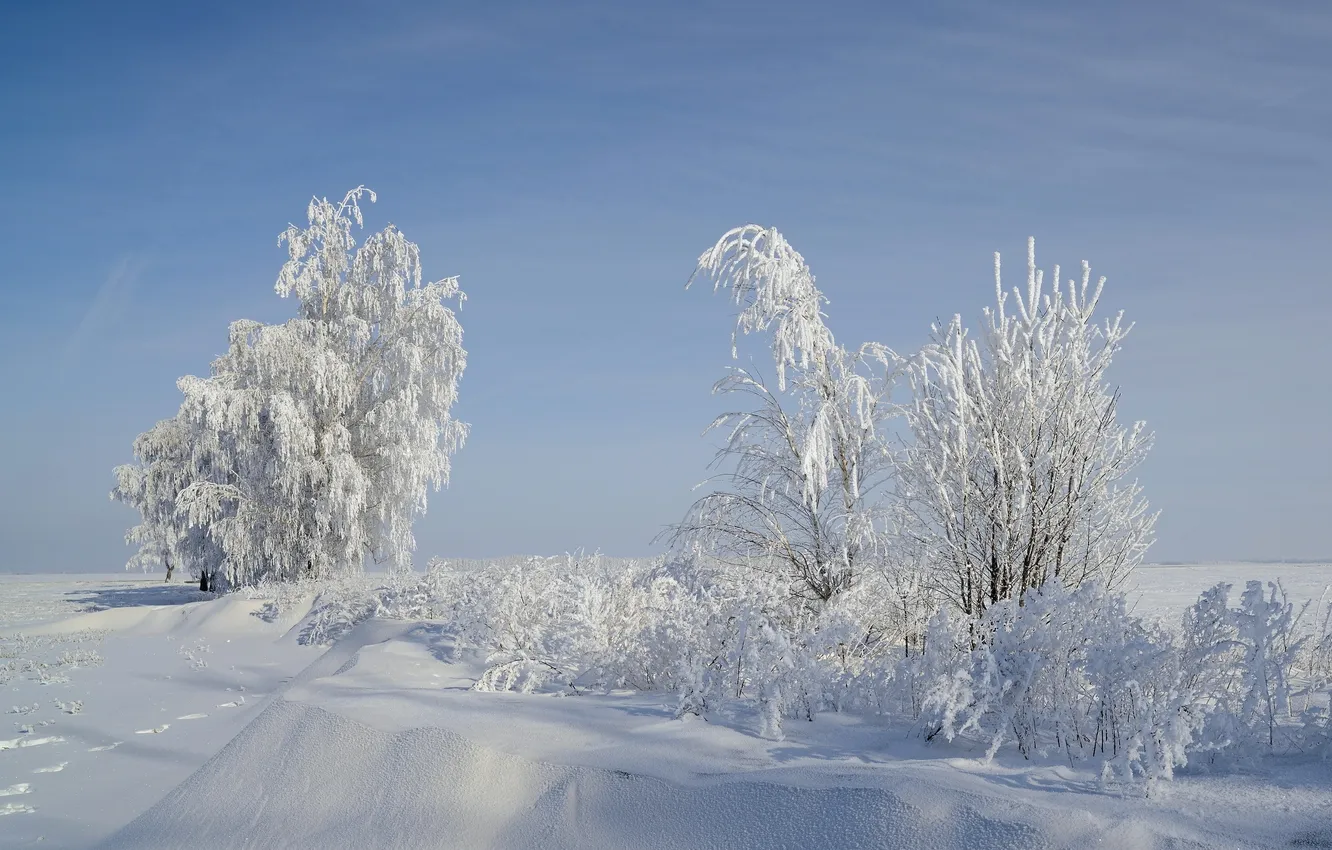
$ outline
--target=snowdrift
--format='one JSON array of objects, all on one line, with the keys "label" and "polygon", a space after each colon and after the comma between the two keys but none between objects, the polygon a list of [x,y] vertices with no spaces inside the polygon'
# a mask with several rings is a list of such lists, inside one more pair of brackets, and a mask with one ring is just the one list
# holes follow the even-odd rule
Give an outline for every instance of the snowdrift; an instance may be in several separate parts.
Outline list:
[{"label": "snowdrift", "polygon": [[910,794],[879,788],[803,787],[722,777],[690,787],[616,771],[543,764],[478,747],[448,730],[425,727],[391,735],[312,706],[279,700],[206,766],[104,845],[109,848],[272,847],[606,848],[953,847],[1033,848],[1061,846],[1044,828],[1001,814],[999,801],[936,801],[922,789]]}]

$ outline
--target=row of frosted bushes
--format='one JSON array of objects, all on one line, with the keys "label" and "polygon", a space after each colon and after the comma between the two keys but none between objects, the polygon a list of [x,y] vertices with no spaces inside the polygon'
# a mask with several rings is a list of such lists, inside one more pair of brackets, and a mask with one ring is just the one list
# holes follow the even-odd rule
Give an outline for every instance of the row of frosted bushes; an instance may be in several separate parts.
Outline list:
[{"label": "row of frosted bushes", "polygon": [[1227,583],[1208,589],[1171,629],[1131,615],[1123,596],[1090,584],[1072,590],[1054,584],[971,618],[906,599],[901,584],[871,577],[817,614],[788,594],[780,581],[757,571],[728,581],[729,572],[700,565],[604,558],[594,555],[460,563],[434,561],[425,574],[394,575],[381,585],[364,578],[324,589],[304,627],[303,640],[327,644],[370,616],[444,621],[487,659],[476,690],[583,693],[620,688],[674,693],[680,714],[710,715],[725,704],[753,706],[760,735],[780,740],[784,724],[828,711],[881,715],[901,721],[925,739],[980,741],[990,758],[1007,746],[1025,755],[1099,761],[1104,780],[1154,783],[1186,765],[1218,765],[1276,754],[1331,754],[1328,704],[1332,657],[1328,606],[1295,608],[1278,584],[1251,583],[1234,599]]}]

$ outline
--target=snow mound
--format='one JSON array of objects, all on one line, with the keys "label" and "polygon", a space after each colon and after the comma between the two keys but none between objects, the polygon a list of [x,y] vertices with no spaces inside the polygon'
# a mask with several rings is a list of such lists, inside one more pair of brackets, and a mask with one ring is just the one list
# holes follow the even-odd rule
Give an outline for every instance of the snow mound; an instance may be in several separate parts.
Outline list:
[{"label": "snow mound", "polygon": [[881,788],[801,787],[720,777],[686,786],[624,772],[544,764],[482,748],[445,729],[421,727],[392,735],[312,706],[278,700],[197,773],[103,845],[107,848],[230,847],[290,847],[589,848],[808,847],[1035,848],[1059,846],[1037,826],[1008,818],[984,801],[931,803],[928,793],[909,795]]}]

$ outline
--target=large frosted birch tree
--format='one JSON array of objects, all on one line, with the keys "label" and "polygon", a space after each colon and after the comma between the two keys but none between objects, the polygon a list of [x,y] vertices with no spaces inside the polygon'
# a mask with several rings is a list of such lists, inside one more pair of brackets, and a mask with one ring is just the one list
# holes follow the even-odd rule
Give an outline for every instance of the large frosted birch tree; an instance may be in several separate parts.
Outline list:
[{"label": "large frosted birch tree", "polygon": [[[195,571],[210,573],[230,586],[264,579],[320,578],[361,569],[367,559],[400,567],[409,563],[414,544],[411,523],[426,509],[428,490],[448,482],[451,456],[464,441],[468,428],[450,415],[466,360],[461,328],[449,303],[463,300],[456,277],[423,283],[419,249],[392,225],[357,245],[352,228],[364,225],[359,200],[374,195],[359,187],[337,203],[315,198],[308,207],[308,227],[290,226],[279,239],[290,251],[276,284],[278,294],[299,299],[298,316],[278,326],[243,320],[231,324],[228,351],[214,361],[209,378],[186,376],[177,383],[185,398],[175,418],[159,425],[135,443],[139,464],[116,470],[120,486],[111,494],[139,509],[143,520],[128,536],[142,546],[140,558],[170,553]],[[203,532],[214,557],[181,545]]]}]

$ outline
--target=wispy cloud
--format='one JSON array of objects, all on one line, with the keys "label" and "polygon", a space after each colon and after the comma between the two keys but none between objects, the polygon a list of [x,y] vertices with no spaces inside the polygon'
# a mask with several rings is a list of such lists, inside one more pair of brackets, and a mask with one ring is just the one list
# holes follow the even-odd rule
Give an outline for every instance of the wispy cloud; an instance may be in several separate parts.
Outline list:
[{"label": "wispy cloud", "polygon": [[115,325],[125,314],[146,264],[144,258],[128,254],[117,261],[104,282],[100,285],[77,326],[66,342],[63,354],[63,362],[68,366],[82,353],[84,349],[98,334]]}]

